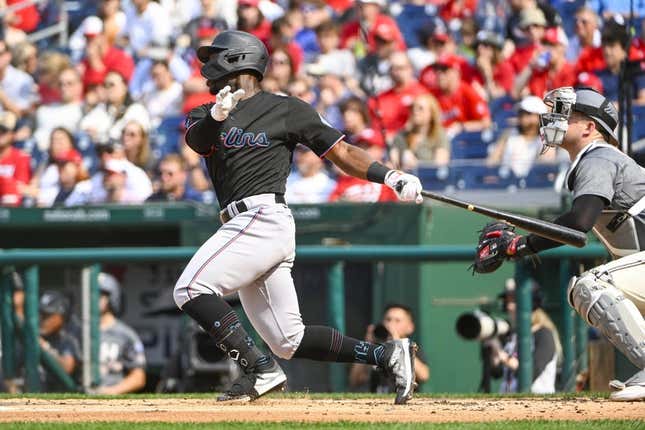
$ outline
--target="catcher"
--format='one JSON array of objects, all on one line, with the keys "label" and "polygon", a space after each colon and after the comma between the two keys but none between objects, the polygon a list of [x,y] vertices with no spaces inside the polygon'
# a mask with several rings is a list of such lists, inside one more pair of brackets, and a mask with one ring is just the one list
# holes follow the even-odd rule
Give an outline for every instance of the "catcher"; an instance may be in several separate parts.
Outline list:
[{"label": "catcher", "polygon": [[[645,275],[645,172],[636,162],[618,149],[618,141],[614,131],[618,124],[618,114],[614,106],[605,97],[591,89],[564,87],[548,92],[543,101],[551,110],[541,116],[540,134],[545,147],[560,147],[568,152],[572,163],[566,178],[566,186],[573,194],[572,209],[556,219],[555,223],[585,232],[592,230],[614,258],[612,262],[593,268],[570,280],[568,291],[569,302],[588,324],[599,329],[640,371],[625,382],[610,381],[611,399],[629,401],[645,398],[645,285],[642,281]],[[481,274],[495,271],[506,260],[513,260],[561,245],[561,244],[532,234],[525,236],[516,234],[507,223],[494,222],[485,226],[480,235],[473,269]]]}]

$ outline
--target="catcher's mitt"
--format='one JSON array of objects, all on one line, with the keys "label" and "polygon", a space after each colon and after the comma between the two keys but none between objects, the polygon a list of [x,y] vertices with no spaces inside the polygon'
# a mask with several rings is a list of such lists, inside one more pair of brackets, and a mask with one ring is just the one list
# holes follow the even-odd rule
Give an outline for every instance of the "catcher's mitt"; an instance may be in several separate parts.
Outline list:
[{"label": "catcher's mitt", "polygon": [[498,269],[506,258],[515,256],[516,252],[517,243],[522,237],[514,232],[514,227],[504,222],[495,221],[487,224],[481,231],[473,265],[474,272],[481,273],[489,273]]}]

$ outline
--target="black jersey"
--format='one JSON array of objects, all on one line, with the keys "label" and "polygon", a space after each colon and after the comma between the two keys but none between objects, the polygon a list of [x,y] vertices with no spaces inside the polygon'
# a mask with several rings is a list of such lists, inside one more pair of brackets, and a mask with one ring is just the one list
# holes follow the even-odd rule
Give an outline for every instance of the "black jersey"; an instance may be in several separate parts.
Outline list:
[{"label": "black jersey", "polygon": [[206,163],[221,207],[245,197],[266,193],[285,194],[286,180],[290,171],[293,151],[297,143],[305,145],[322,157],[343,137],[342,133],[330,126],[311,106],[299,99],[260,91],[252,97],[240,101],[224,122],[217,122],[210,116],[211,103],[199,106],[190,112],[186,121],[186,140],[191,147],[199,152],[205,151]]}]

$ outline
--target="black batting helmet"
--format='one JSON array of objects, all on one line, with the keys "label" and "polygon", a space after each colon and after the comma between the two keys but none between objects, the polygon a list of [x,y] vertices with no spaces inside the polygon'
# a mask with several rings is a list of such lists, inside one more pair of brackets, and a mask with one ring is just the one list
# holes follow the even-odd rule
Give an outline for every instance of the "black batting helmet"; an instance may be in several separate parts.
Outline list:
[{"label": "black batting helmet", "polygon": [[114,276],[107,273],[101,272],[98,276],[98,283],[101,294],[106,294],[108,297],[110,310],[116,315],[119,315],[121,312],[121,291],[119,283]]},{"label": "black batting helmet", "polygon": [[259,80],[263,79],[269,56],[266,47],[257,37],[247,32],[232,30],[228,30],[220,33],[215,37],[210,46],[201,46],[197,51],[198,58],[204,64],[201,69],[202,76],[209,80],[218,80],[242,71],[255,72]]}]

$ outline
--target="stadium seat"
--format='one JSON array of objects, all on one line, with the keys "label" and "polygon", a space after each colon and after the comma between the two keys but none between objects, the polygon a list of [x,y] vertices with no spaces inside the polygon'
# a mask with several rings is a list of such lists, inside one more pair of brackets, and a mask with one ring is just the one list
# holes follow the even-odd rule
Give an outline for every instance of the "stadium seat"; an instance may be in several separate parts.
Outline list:
[{"label": "stadium seat", "polygon": [[488,143],[483,137],[481,132],[462,132],[454,137],[451,142],[451,160],[478,159],[486,158],[488,154]]},{"label": "stadium seat", "polygon": [[421,181],[424,189],[431,190],[444,190],[456,185],[457,179],[454,175],[454,170],[447,166],[442,166],[438,167],[434,166],[420,166],[417,171],[417,175]]},{"label": "stadium seat", "polygon": [[458,169],[458,174],[461,179],[459,188],[468,189],[505,189],[517,185],[517,179],[509,169],[504,169],[497,166],[473,165],[464,165]]}]

